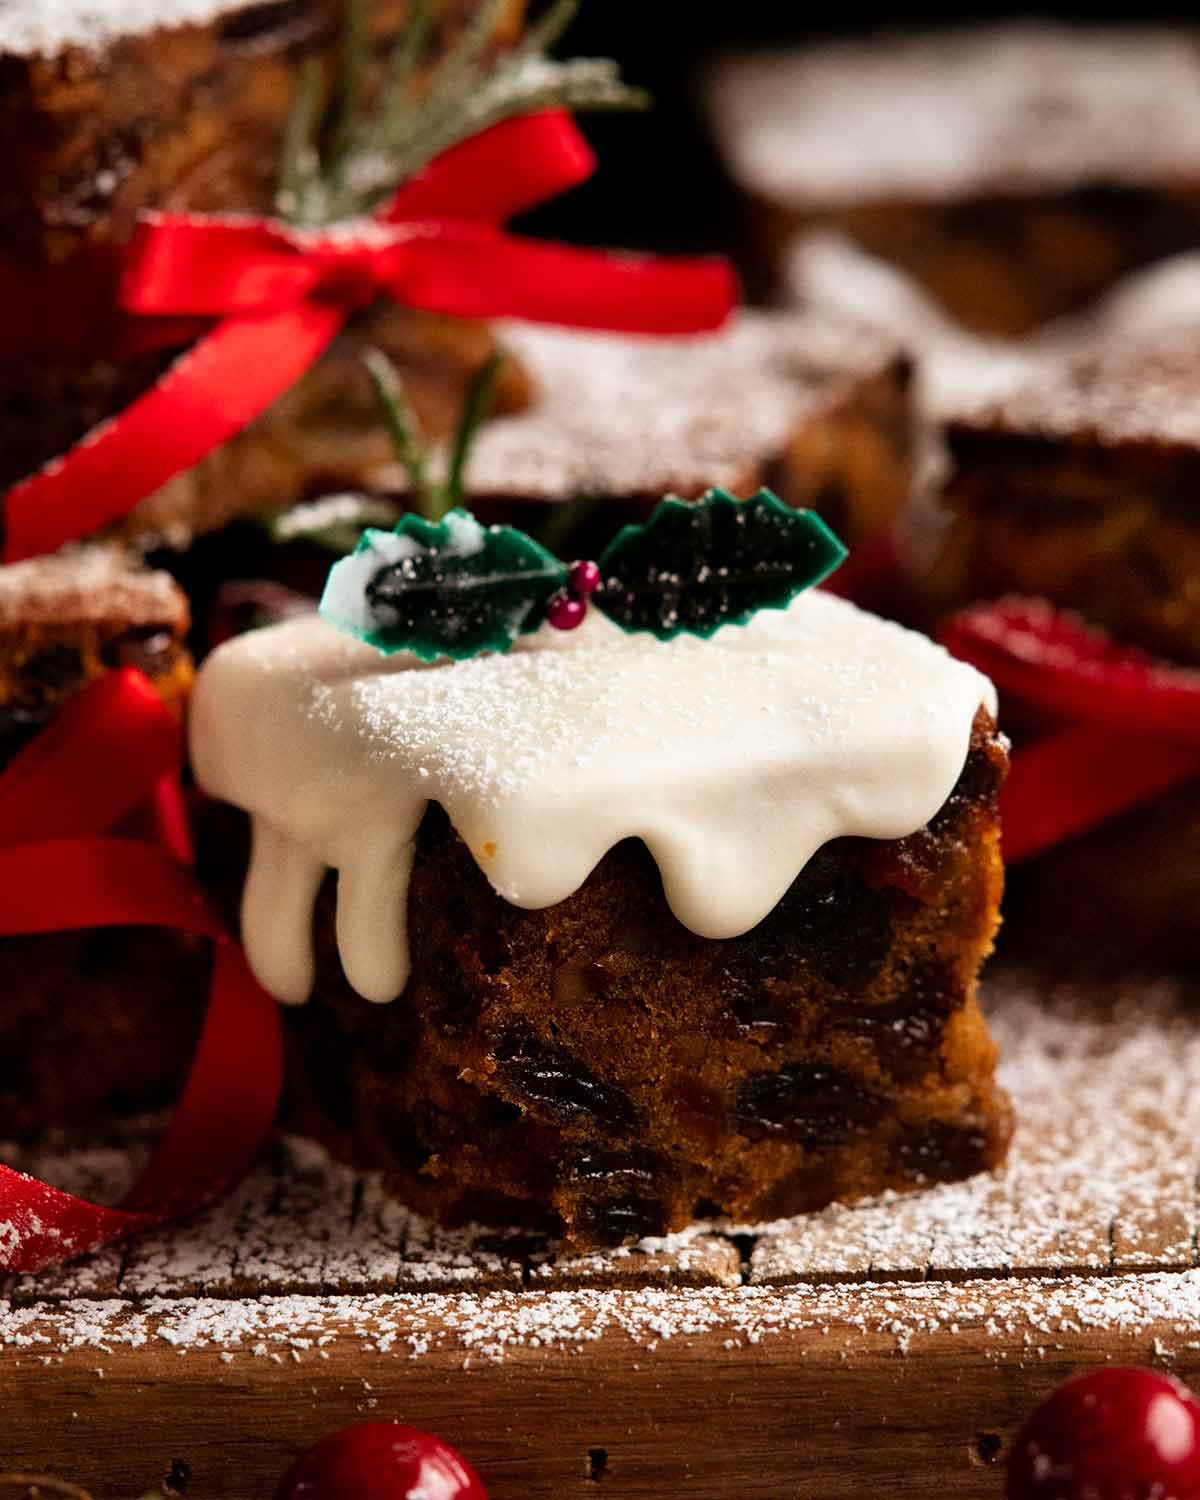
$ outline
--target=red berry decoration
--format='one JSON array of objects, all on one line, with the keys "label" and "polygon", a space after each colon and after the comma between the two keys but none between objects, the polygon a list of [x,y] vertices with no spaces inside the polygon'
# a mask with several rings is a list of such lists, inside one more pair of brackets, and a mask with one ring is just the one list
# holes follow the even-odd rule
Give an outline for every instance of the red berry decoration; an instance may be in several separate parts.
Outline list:
[{"label": "red berry decoration", "polygon": [[1200,1403],[1189,1389],[1176,1380],[1148,1369],[1106,1368],[1084,1373],[1065,1382],[1031,1415],[1015,1441],[1008,1463],[1007,1500],[1200,1500]]},{"label": "red berry decoration", "polygon": [[546,610],[546,618],[551,627],[563,631],[573,630],[582,624],[587,612],[587,600],[562,593],[554,597],[549,603]]},{"label": "red berry decoration", "polygon": [[570,569],[567,581],[568,592],[578,596],[586,597],[595,593],[601,583],[601,574],[598,565],[591,561],[578,561]]},{"label": "red berry decoration", "polygon": [[298,1460],[285,1475],[276,1492],[275,1500],[488,1500],[478,1476],[454,1449],[437,1437],[417,1429],[391,1423],[373,1423],[350,1427],[326,1436]]}]

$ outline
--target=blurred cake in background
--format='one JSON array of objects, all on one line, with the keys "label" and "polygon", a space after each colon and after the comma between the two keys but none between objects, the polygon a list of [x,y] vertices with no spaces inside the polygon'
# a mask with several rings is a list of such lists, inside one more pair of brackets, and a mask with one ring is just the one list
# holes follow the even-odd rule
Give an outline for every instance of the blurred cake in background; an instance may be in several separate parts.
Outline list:
[{"label": "blurred cake in background", "polygon": [[[48,1127],[87,1123],[99,1115],[164,1105],[178,1092],[200,1025],[207,988],[208,945],[193,937],[153,927],[123,927],[73,931],[64,911],[64,932],[0,937],[4,1003],[0,1010],[0,1138],[21,1138]],[[81,693],[123,667],[139,670],[171,713],[182,718],[192,679],[192,662],[185,643],[189,620],[188,601],[167,574],[148,570],[113,546],[81,546],[0,570],[0,779],[19,766],[21,754]],[[8,786],[0,819],[0,847],[9,841],[13,789]],[[114,832],[131,832],[150,812],[141,808]]]},{"label": "blurred cake in background", "polygon": [[1200,244],[1200,53],[1193,33],[1160,28],[1082,29],[1023,23],[929,34],[893,34],[796,50],[729,57],[713,67],[704,96],[714,137],[728,170],[747,200],[767,278],[778,286],[787,245],[799,230],[831,229],[910,274],[953,319],[977,333],[1012,337],[1080,308],[1130,270]]},{"label": "blurred cake in background", "polygon": [[[0,343],[0,493],[47,464],[144,393],[185,350],[195,330],[181,323],[179,338],[140,349],[115,336],[115,248],[126,243],[142,210],[269,214],[278,188],[285,129],[302,66],[316,61],[333,77],[342,27],[342,1],[169,0],[158,6],[131,0],[105,7],[20,0],[0,9],[0,137],[13,143],[11,166],[0,186],[0,246],[20,278],[56,275],[68,261],[77,316],[64,315],[61,347],[22,348],[19,339]],[[484,327],[380,306],[356,317],[323,360],[243,434],[135,508],[120,529],[141,544],[179,546],[263,506],[290,504],[340,484],[363,483],[388,451],[359,354],[368,343],[384,348],[407,377],[411,400],[433,431],[449,432],[468,382],[493,351]],[[378,74],[412,10],[405,0],[384,0],[370,7],[369,79]],[[431,68],[478,9],[478,0],[441,0],[424,62]],[[525,397],[521,377],[512,363],[497,394],[500,410],[518,406]],[[495,40],[502,45],[518,34],[523,6],[514,0],[499,14]]]},{"label": "blurred cake in background", "polygon": [[520,525],[536,524],[540,512],[577,498],[595,500],[604,511],[606,536],[615,516],[645,516],[665,492],[696,499],[714,484],[746,497],[765,484],[792,505],[814,508],[850,543],[892,520],[905,503],[912,472],[911,364],[898,342],[851,319],[819,313],[745,313],[723,333],[702,338],[656,339],[589,334],[503,323],[496,333],[530,380],[530,400],[524,411],[495,420],[480,432],[472,453],[469,480],[472,507],[488,518],[515,513]]},{"label": "blurred cake in background", "polygon": [[[581,555],[607,541],[622,522],[646,517],[664,492],[694,500],[715,483],[744,498],[766,485],[792,506],[815,508],[851,545],[890,528],[908,503],[917,454],[910,360],[897,339],[839,314],[744,312],[718,335],[660,339],[591,333],[503,322],[494,335],[509,357],[509,391],[525,399],[517,410],[501,408],[476,431],[465,473],[467,501],[482,521],[517,523],[556,549]],[[411,501],[405,469],[396,461],[361,361],[346,354],[344,391],[356,393],[354,429],[372,452],[366,486],[356,486],[353,473],[337,466],[338,446],[328,445],[329,488],[356,492],[297,507],[275,526],[243,526],[201,542],[182,560],[199,613],[208,621],[207,576],[237,576],[239,601],[261,605],[258,618],[278,617],[297,603],[273,585],[316,597],[330,563],[329,542],[352,547],[345,527],[395,519]],[[444,423],[434,423],[430,466],[436,473],[445,465]],[[409,364],[400,368],[406,395],[422,414],[422,391]],[[188,484],[224,458],[219,453],[182,481]],[[445,331],[460,348],[469,336],[462,324]],[[208,563],[214,549],[223,553],[215,569]],[[238,502],[245,491],[218,491]],[[271,494],[256,491],[260,510]],[[217,640],[228,632],[218,619]]]},{"label": "blurred cake in background", "polygon": [[[1170,333],[1115,336],[1041,360],[1002,396],[963,407],[945,426],[950,472],[939,502],[949,523],[931,568],[918,582],[929,618],[1014,595],[1037,600],[1030,637],[1014,636],[1014,696],[1005,700],[1021,758],[1023,709],[1032,709],[1032,742],[1058,722],[1092,724],[1093,739],[1080,738],[1080,783],[1098,779],[1097,763],[1111,762],[1101,794],[1113,815],[1096,819],[1019,866],[1010,904],[1011,924],[1043,950],[1153,964],[1200,962],[1200,543],[1195,498],[1200,476],[1200,330],[1185,323]],[[1102,631],[1074,676],[1083,697],[1061,702],[1020,678],[1034,668],[1072,671],[1071,651],[1056,648],[1053,623],[1038,623],[1051,608],[1066,612],[1068,642],[1077,617]],[[1122,700],[1143,705],[1134,714],[1123,711]]]}]

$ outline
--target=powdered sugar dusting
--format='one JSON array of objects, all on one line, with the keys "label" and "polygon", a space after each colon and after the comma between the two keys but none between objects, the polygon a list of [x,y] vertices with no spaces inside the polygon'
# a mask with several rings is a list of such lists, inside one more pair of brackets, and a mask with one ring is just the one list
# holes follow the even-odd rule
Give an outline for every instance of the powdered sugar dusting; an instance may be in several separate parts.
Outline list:
[{"label": "powdered sugar dusting", "polygon": [[160,29],[205,24],[226,13],[247,8],[250,0],[0,0],[0,52],[21,56],[33,54],[53,55],[71,46],[96,51],[123,37],[137,35]]},{"label": "powdered sugar dusting", "polygon": [[[1200,1062],[1200,1021],[1182,984],[1118,985],[1103,991],[1043,987],[1011,973],[991,981],[989,1001],[993,1027],[1005,1050],[1002,1073],[1021,1120],[1011,1165],[1003,1175],[771,1225],[706,1225],[632,1249],[558,1262],[541,1242],[434,1231],[316,1151],[292,1141],[234,1197],[200,1221],[135,1243],[119,1278],[62,1285],[31,1281],[0,1312],[0,1345],[36,1358],[116,1346],[223,1352],[227,1357],[319,1360],[335,1348],[408,1358],[433,1354],[500,1359],[539,1349],[571,1349],[612,1337],[649,1350],[664,1341],[714,1337],[729,1349],[779,1338],[854,1343],[869,1339],[911,1351],[951,1327],[999,1357],[1037,1357],[1039,1350],[1103,1330],[1166,1348],[1193,1340],[1200,1321],[1200,1271],[1194,1270],[1195,1178],[1200,1158],[1200,1106],[1193,1084]],[[230,1274],[241,1242],[249,1245],[257,1267],[253,1283]],[[357,1256],[360,1280],[338,1280]],[[741,1278],[739,1245],[750,1252]]]},{"label": "powdered sugar dusting", "polygon": [[1094,183],[1194,182],[1200,169],[1200,59],[1190,35],[1159,28],[1079,29],[1029,23],[936,34],[901,35],[730,59],[715,70],[708,95],[716,135],[736,178],[749,191],[800,210],[852,202],[1047,191]]},{"label": "powdered sugar dusting", "polygon": [[183,595],[168,574],[150,570],[117,545],[98,544],[77,546],[0,568],[0,625],[108,623],[114,619],[137,623],[172,624],[183,630],[187,623],[187,606]]},{"label": "powdered sugar dusting", "polygon": [[999,1287],[992,1282],[838,1285],[805,1283],[783,1290],[762,1287],[564,1291],[533,1294],[500,1292],[475,1297],[441,1293],[331,1298],[301,1295],[226,1301],[152,1298],[140,1306],[118,1299],[8,1307],[0,1314],[0,1343],[8,1352],[55,1358],[78,1351],[142,1348],[308,1363],[338,1353],[416,1358],[445,1355],[501,1362],[532,1351],[566,1350],[614,1338],[651,1353],[665,1342],[717,1338],[726,1350],[785,1338],[827,1347],[830,1340],[845,1346],[881,1339],[901,1352],[919,1353],[920,1342],[951,1330],[999,1353],[1030,1357],[1090,1329],[1154,1341],[1157,1353],[1167,1352],[1167,1340],[1189,1340],[1200,1321],[1200,1272],[1104,1278],[1035,1278]]},{"label": "powdered sugar dusting", "polygon": [[1045,997],[1012,979],[993,981],[990,994],[992,1029],[1003,1050],[1000,1078],[1013,1096],[1019,1127],[1005,1174],[939,1187],[920,1198],[830,1210],[761,1235],[752,1264],[752,1280],[773,1283],[821,1277],[890,1276],[899,1270],[909,1277],[1030,1274],[1040,1270],[1105,1272],[1140,1267],[1191,1267],[1196,1218],[1195,1181],[1200,1159],[1200,1102],[1192,1083],[1200,1063],[1200,1029],[1179,986],[1166,983],[1089,995],[1068,988]]},{"label": "powdered sugar dusting", "polygon": [[1200,350],[1194,325],[1154,336],[1114,340],[1113,344],[1091,352],[1073,354],[1035,368],[1028,378],[996,399],[956,413],[962,421],[1056,439],[1094,440],[1106,446],[1128,443],[1150,443],[1195,449],[1200,443]]},{"label": "powdered sugar dusting", "polygon": [[532,377],[538,398],[530,411],[494,420],[479,433],[472,452],[468,489],[476,498],[511,497],[556,501],[580,495],[656,498],[670,490],[691,499],[715,484],[737,490],[758,482],[761,465],[780,454],[795,431],[844,399],[858,382],[888,369],[900,356],[893,340],[850,319],[819,313],[780,315],[743,313],[727,331],[713,337],[658,339],[621,337],[508,324],[499,325],[499,336]]}]

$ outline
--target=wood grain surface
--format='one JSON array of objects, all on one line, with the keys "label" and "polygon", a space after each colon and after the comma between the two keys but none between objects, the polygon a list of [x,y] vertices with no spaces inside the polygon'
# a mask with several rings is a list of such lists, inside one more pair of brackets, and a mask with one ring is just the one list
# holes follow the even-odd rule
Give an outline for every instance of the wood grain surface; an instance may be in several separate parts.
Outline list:
[{"label": "wood grain surface", "polygon": [[[376,1183],[332,1164],[303,1142],[282,1142],[240,1190],[204,1218],[42,1277],[10,1282],[0,1313],[0,1470],[46,1471],[86,1487],[100,1500],[132,1500],[183,1461],[194,1500],[267,1500],[290,1458],[322,1433],[354,1421],[398,1419],[442,1432],[476,1463],[494,1500],[733,1500],[854,1500],[875,1490],[897,1496],[999,1497],[1003,1449],[1026,1410],[1071,1369],[1108,1360],[1148,1362],[1200,1379],[1200,1279],[1196,1250],[1200,1153],[1200,1012],[1181,983],[1053,991],[1010,973],[991,983],[989,1003],[1022,1126],[1005,1175],[766,1226],[712,1225],[634,1249],[564,1261],[538,1239],[437,1231],[388,1200]],[[51,1143],[22,1163],[91,1192],[117,1192],[141,1141],[135,1136],[84,1149]]]}]

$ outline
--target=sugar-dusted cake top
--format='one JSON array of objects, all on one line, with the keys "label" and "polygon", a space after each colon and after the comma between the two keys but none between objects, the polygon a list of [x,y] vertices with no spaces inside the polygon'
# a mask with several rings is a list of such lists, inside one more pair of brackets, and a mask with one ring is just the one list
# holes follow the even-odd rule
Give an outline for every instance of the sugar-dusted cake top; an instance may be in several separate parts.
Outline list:
[{"label": "sugar-dusted cake top", "polygon": [[935,34],[885,34],[866,40],[732,58],[713,70],[708,100],[716,136],[734,175],[751,192],[801,208],[882,199],[943,198],[1050,190],[1099,182],[1135,183],[1200,178],[1200,50],[1193,34],[1161,28],[1073,29],[1034,22]]},{"label": "sugar-dusted cake top", "polygon": [[655,339],[594,334],[510,324],[499,327],[501,341],[512,351],[535,385],[536,402],[530,411],[492,421],[478,435],[471,454],[471,493],[476,497],[529,497],[554,501],[580,494],[656,497],[668,491],[691,497],[715,485],[738,489],[753,481],[758,464],[782,452],[796,428],[842,399],[854,383],[886,370],[901,357],[899,345],[887,336],[836,316],[808,312],[779,315],[744,313],[723,334],[701,338]]},{"label": "sugar-dusted cake top", "polygon": [[1193,326],[1143,340],[1116,339],[1093,351],[1040,360],[1028,379],[1007,390],[1002,398],[956,412],[956,427],[989,429],[1051,439],[1095,441],[1107,446],[1137,442],[1200,451],[1200,332]]},{"label": "sugar-dusted cake top", "polygon": [[69,48],[100,49],[125,36],[139,35],[161,28],[207,24],[230,12],[249,8],[252,0],[0,0],[0,54],[50,56]]},{"label": "sugar-dusted cake top", "polygon": [[669,904],[681,922],[704,937],[729,939],[763,920],[818,848],[839,835],[898,838],[921,828],[948,799],[965,761],[976,711],[996,704],[988,681],[926,639],[821,592],[808,592],[780,612],[764,611],[744,626],[725,626],[710,639],[623,634],[595,612],[573,635],[542,629],[509,654],[423,666],[408,654],[385,657],[314,616],[246,635],[216,651],[200,674],[192,709],[192,759],[201,786],[253,815],[256,841],[244,901],[244,936],[252,965],[267,988],[285,1000],[301,1001],[312,987],[312,905],[327,866],[339,870],[339,945],[349,981],[369,1000],[389,1001],[403,989],[409,971],[404,913],[416,833],[429,801],[441,804],[500,898],[524,908],[547,908],[571,896],[608,850],[627,837],[642,838],[660,867]]},{"label": "sugar-dusted cake top", "polygon": [[119,622],[170,625],[182,631],[189,624],[185,597],[168,573],[148,569],[117,545],[94,544],[75,547],[0,568],[0,627]]}]

